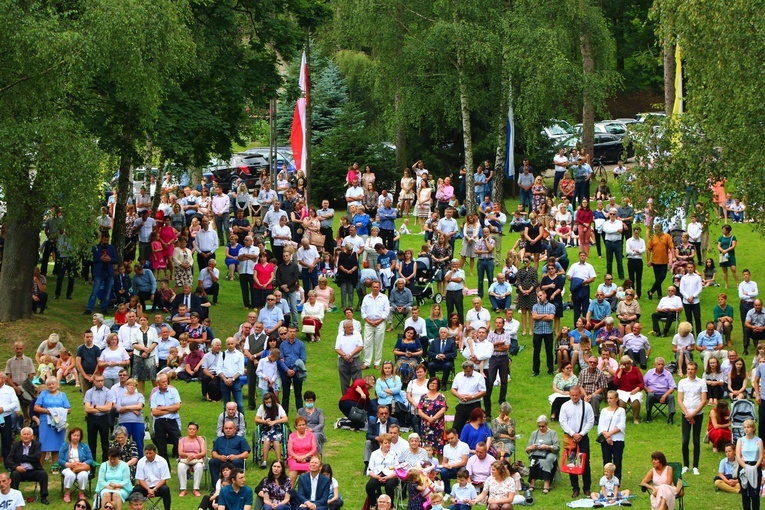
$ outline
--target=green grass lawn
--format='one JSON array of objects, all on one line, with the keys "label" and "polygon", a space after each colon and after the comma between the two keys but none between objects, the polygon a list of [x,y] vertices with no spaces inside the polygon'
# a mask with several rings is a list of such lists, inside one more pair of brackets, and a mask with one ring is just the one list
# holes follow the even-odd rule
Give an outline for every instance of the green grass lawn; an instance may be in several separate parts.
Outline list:
[{"label": "green grass lawn", "polygon": [[[317,406],[323,409],[326,419],[327,441],[324,452],[324,461],[332,464],[348,508],[360,509],[365,497],[365,482],[362,458],[364,433],[333,429],[332,424],[341,415],[337,406],[339,395],[333,332],[337,331],[341,313],[331,313],[326,316],[322,343],[307,344],[309,376],[303,388],[318,393]],[[26,339],[28,356],[53,331],[59,332],[66,346],[74,350],[81,343],[81,332],[91,325],[90,317],[81,315],[90,289],[78,278],[73,301],[51,299],[49,309],[45,314],[17,323],[0,325],[0,349],[5,360],[12,355],[10,340],[21,338]],[[673,427],[658,419],[651,424],[627,425],[622,486],[638,493],[637,508],[648,508],[647,497],[638,491],[638,484],[651,466],[650,453],[655,450],[662,450],[670,461],[681,461],[679,417]],[[551,376],[530,377],[532,352],[531,337],[520,337],[519,342],[527,347],[513,361],[508,395],[522,440],[519,449],[524,447],[538,415],[550,413],[546,396],[551,392]],[[686,493],[687,508],[725,509],[740,505],[738,497],[714,492],[712,480],[722,455],[713,453],[710,445],[702,445],[700,476],[686,475],[690,485]],[[220,305],[211,309],[212,327],[217,337],[224,339],[233,334],[246,317],[241,301],[238,282],[221,281]],[[217,416],[223,409],[223,404],[202,402],[198,385],[180,382],[176,384],[184,401],[181,413],[184,424],[192,420],[200,423],[200,433],[212,443]],[[735,224],[733,230],[739,241],[737,252],[740,270],[748,266],[752,271],[754,280],[765,284],[757,263],[761,238],[746,224]],[[549,496],[536,492],[536,505],[542,508],[560,508],[569,501],[571,490],[566,477],[555,483]],[[644,295],[641,301],[644,331],[650,331],[650,315],[654,310],[658,301],[648,301],[646,292],[653,280],[652,270],[644,270]],[[710,320],[720,288],[708,288],[702,293],[702,320]],[[84,414],[79,393],[69,386],[66,390],[73,405],[71,423],[84,426]],[[660,355],[672,360],[671,338],[656,339],[652,337],[652,358]],[[173,478],[173,509],[195,509],[198,502],[194,497],[177,498],[177,481]],[[59,478],[51,477],[52,509],[64,509],[73,506],[64,504],[58,495]],[[599,449],[593,447],[591,464],[594,484],[600,479],[602,461]],[[266,472],[248,463],[247,480],[250,485],[256,485]],[[402,248],[419,249],[423,239],[416,234],[402,237]],[[600,282],[605,271],[605,259],[598,259],[594,248],[589,258],[598,273]],[[740,350],[742,345],[739,318],[735,317],[734,345]],[[386,335],[385,350],[391,354],[399,330]],[[516,240],[517,233],[504,237],[503,250],[508,250]],[[733,308],[738,312],[736,291],[732,288],[728,290]],[[719,235],[721,224],[713,224],[711,230],[713,240]],[[248,429],[252,431],[254,411],[247,411]],[[572,313],[567,311],[561,324],[572,324]],[[427,318],[433,301],[425,303],[422,315]],[[448,414],[453,414],[455,399],[448,394],[450,408]],[[471,289],[477,287],[474,275],[466,282]],[[54,282],[49,275],[49,295],[53,295]],[[508,200],[508,210],[515,210],[515,201]],[[419,229],[411,220],[410,229],[415,232]],[[223,248],[218,253],[218,260],[223,261]],[[31,484],[23,484],[22,489],[31,490]],[[572,248],[568,257],[577,260]],[[464,308],[469,309],[470,302],[467,298]],[[552,427],[562,434],[556,422]],[[596,445],[591,433],[591,444]]]}]

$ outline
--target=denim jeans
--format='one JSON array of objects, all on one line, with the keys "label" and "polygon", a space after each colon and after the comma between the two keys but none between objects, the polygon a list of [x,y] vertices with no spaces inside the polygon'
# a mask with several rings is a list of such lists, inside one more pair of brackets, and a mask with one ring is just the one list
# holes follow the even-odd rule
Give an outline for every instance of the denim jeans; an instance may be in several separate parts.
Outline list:
[{"label": "denim jeans", "polygon": [[532,194],[531,190],[525,191],[522,188],[520,191],[520,202],[523,206],[525,211],[530,212],[532,205]]},{"label": "denim jeans", "polygon": [[491,285],[493,278],[494,261],[492,257],[487,259],[478,259],[477,265],[478,281],[478,296],[483,297],[484,291],[484,275],[488,278],[489,282],[489,286]]},{"label": "denim jeans", "polygon": [[112,289],[114,279],[112,274],[105,277],[101,275],[94,275],[92,290],[88,302],[86,309],[91,312],[93,311],[96,301],[100,289],[103,282],[105,291],[105,296],[101,304],[102,311],[105,315],[107,311]]},{"label": "denim jeans", "polygon": [[244,413],[243,401],[242,386],[240,379],[236,379],[230,386],[226,385],[224,381],[220,379],[220,387],[224,409],[227,403],[233,400],[237,403],[238,412]]}]

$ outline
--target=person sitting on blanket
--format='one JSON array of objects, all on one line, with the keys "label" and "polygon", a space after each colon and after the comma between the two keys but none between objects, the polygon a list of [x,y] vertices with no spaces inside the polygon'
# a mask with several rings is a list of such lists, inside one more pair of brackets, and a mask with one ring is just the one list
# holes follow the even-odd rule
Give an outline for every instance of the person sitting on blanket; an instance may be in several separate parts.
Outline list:
[{"label": "person sitting on blanket", "polygon": [[606,503],[611,504],[621,500],[619,503],[622,506],[632,506],[627,497],[631,494],[629,490],[620,491],[620,480],[614,475],[616,468],[615,464],[608,462],[603,467],[604,476],[599,480],[600,492],[591,492],[591,499],[594,501],[593,508],[602,508]]}]

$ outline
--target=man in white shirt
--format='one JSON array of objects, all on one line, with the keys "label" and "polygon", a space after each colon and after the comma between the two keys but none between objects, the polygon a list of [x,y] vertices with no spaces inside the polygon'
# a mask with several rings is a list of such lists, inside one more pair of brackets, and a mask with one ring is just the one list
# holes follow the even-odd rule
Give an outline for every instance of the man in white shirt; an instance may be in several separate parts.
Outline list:
[{"label": "man in white shirt", "polygon": [[133,351],[133,341],[134,335],[137,335],[140,330],[140,327],[136,321],[136,316],[135,312],[130,311],[125,315],[126,323],[121,326],[118,331],[118,336],[120,341],[120,345],[131,355]]},{"label": "man in white shirt", "polygon": [[199,269],[207,267],[210,259],[215,259],[215,253],[219,245],[218,242],[218,237],[215,231],[210,226],[208,219],[203,218],[201,221],[201,230],[199,230],[193,243],[194,247],[193,251],[197,252],[197,261]]},{"label": "man in white shirt", "polygon": [[407,318],[404,324],[404,329],[411,327],[415,329],[415,333],[419,336],[418,337],[425,353],[427,350],[429,340],[427,336],[426,321],[420,317],[420,308],[416,304],[411,307],[411,316]]},{"label": "man in white shirt", "polygon": [[590,300],[589,285],[596,279],[596,273],[592,265],[586,262],[587,255],[584,251],[579,251],[579,262],[570,266],[566,276],[571,283],[570,288],[574,314],[574,324],[580,316],[586,316]]},{"label": "man in white shirt", "polygon": [[21,409],[19,401],[15,391],[10,385],[6,385],[6,374],[0,371],[0,420],[3,424],[0,428],[0,438],[2,457],[6,458],[11,448],[13,441],[13,424],[17,416],[21,416]]},{"label": "man in white shirt", "polygon": [[682,424],[682,436],[683,474],[688,471],[689,461],[689,443],[691,439],[691,429],[692,429],[694,449],[693,468],[694,475],[699,475],[698,465],[701,451],[700,438],[702,426],[704,422],[703,411],[707,401],[707,385],[704,379],[696,377],[698,366],[695,362],[689,362],[686,368],[688,377],[679,381],[678,386],[678,404],[683,415]]},{"label": "man in white shirt", "polygon": [[642,294],[643,257],[646,250],[646,243],[641,237],[641,232],[640,227],[636,226],[632,228],[633,234],[626,242],[626,249],[628,276],[633,282],[636,292],[636,298],[639,299]]},{"label": "man in white shirt", "polygon": [[388,297],[380,292],[381,285],[379,281],[372,283],[372,292],[364,297],[361,306],[361,313],[364,324],[364,364],[362,369],[367,369],[372,363],[374,357],[374,362],[375,370],[379,370],[382,359],[382,353],[384,338],[386,320],[390,313],[390,306]]},{"label": "man in white shirt", "polygon": [[743,270],[742,275],[743,280],[738,284],[738,293],[740,301],[739,307],[739,311],[743,334],[744,354],[748,354],[749,336],[749,332],[745,325],[747,313],[754,308],[754,302],[758,295],[758,288],[757,283],[751,280],[751,274],[748,268]]},{"label": "man in white shirt", "polygon": [[216,267],[217,263],[215,259],[210,259],[208,262],[206,267],[199,272],[198,283],[203,290],[203,296],[212,296],[212,305],[217,306],[219,290],[219,283],[218,283],[220,272]]},{"label": "man in white shirt", "polygon": [[553,160],[555,171],[553,187],[553,195],[558,197],[558,189],[560,180],[562,179],[566,172],[566,169],[568,165],[568,159],[565,154],[565,148],[560,148],[558,155],[555,156]]},{"label": "man in white shirt", "polygon": [[352,205],[355,206],[363,205],[362,203],[364,194],[364,190],[359,186],[359,180],[356,178],[352,180],[352,185],[347,190],[345,194],[348,209],[348,213],[350,216],[350,208]]},{"label": "man in white shirt", "polygon": [[21,492],[18,490],[11,488],[11,481],[9,475],[5,473],[0,473],[0,507],[4,510],[20,510],[25,506],[25,502]]},{"label": "man in white shirt", "polygon": [[686,274],[681,278],[679,288],[680,293],[683,298],[683,307],[685,311],[685,316],[687,321],[693,323],[695,327],[694,331],[698,334],[701,330],[701,315],[700,295],[703,289],[703,283],[701,277],[695,272],[695,263],[689,262],[686,266]]},{"label": "man in white shirt", "polygon": [[226,350],[218,360],[218,371],[220,382],[220,388],[224,405],[229,402],[235,401],[239,412],[243,413],[244,409],[242,395],[242,386],[240,378],[244,373],[244,356],[242,351],[236,349],[238,342],[232,337],[226,338]]},{"label": "man in white shirt", "polygon": [[[569,435],[578,446],[579,452],[586,454],[585,465],[582,478],[584,493],[589,495],[591,486],[590,457],[590,444],[588,434],[594,424],[594,416],[592,407],[583,400],[581,387],[577,385],[571,388],[569,393],[570,399],[561,406],[560,413],[560,425],[564,432]],[[577,475],[570,474],[570,481],[573,490],[571,498],[578,499],[580,492],[579,479]]]},{"label": "man in white shirt", "polygon": [[259,248],[253,245],[253,238],[249,235],[244,238],[242,247],[239,252],[237,259],[239,263],[237,270],[239,274],[239,280],[244,307],[250,309],[255,309],[254,267],[259,257]]},{"label": "man in white shirt", "polygon": [[350,320],[346,320],[341,323],[343,329],[343,333],[338,335],[335,344],[335,351],[338,356],[338,368],[341,390],[341,394],[345,394],[351,382],[362,377],[360,354],[364,346],[362,338],[360,334],[354,330],[354,323]]},{"label": "man in white shirt", "polygon": [[133,225],[133,230],[138,233],[139,247],[139,256],[141,260],[149,260],[151,252],[150,236],[156,226],[156,222],[153,218],[149,216],[149,210],[147,209],[139,213],[139,218],[136,219]]},{"label": "man in white shirt", "polygon": [[624,274],[622,260],[622,233],[625,227],[622,221],[617,218],[617,209],[610,209],[608,212],[608,217],[602,226],[602,233],[605,239],[606,255],[606,269],[607,273],[612,274],[612,269],[613,257],[617,258],[616,259],[619,280],[624,280]]},{"label": "man in white shirt", "polygon": [[361,236],[357,235],[357,228],[352,224],[349,228],[349,235],[344,238],[342,242],[343,246],[349,243],[353,246],[353,249],[359,257],[360,261],[362,255],[364,251],[364,240]]},{"label": "man in white shirt", "polygon": [[[692,243],[697,254],[697,260],[700,267],[703,263],[703,256],[701,238],[703,231],[703,227],[702,223],[698,222],[696,214],[691,214],[689,218],[689,222],[686,228],[686,232],[689,237],[689,241]],[[705,246],[703,251],[707,251]]]},{"label": "man in white shirt", "polygon": [[457,221],[453,217],[454,209],[450,207],[445,210],[445,217],[441,218],[437,223],[436,232],[447,239],[453,251],[455,242],[455,236],[459,230]]},{"label": "man in white shirt", "polygon": [[265,215],[270,204],[272,204],[276,199],[278,202],[278,196],[276,192],[271,187],[270,181],[266,181],[263,186],[259,193],[257,198],[258,202],[262,205],[261,211],[261,215]]},{"label": "man in white shirt", "polygon": [[[652,334],[657,337],[666,337],[674,321],[679,319],[679,314],[683,307],[682,299],[676,295],[676,288],[671,284],[667,289],[667,296],[661,298],[657,307],[656,312],[652,314],[653,328]],[[663,318],[666,322],[662,333],[660,326],[660,321]]]},{"label": "man in white shirt", "polygon": [[400,438],[400,426],[397,424],[390,423],[392,424],[388,428],[388,432],[391,436],[391,446],[390,451],[395,453],[398,456],[403,452],[408,450],[409,448],[408,442]]},{"label": "man in white shirt", "polygon": [[473,308],[467,312],[465,322],[476,331],[480,328],[485,327],[488,331],[490,327],[491,316],[490,312],[482,306],[482,302],[480,298],[474,297],[472,301]]},{"label": "man in white shirt", "polygon": [[443,448],[443,461],[439,466],[438,470],[444,485],[445,493],[451,493],[451,485],[450,480],[455,479],[458,471],[462,468],[466,466],[470,453],[469,446],[464,442],[460,441],[458,433],[451,427],[447,432],[447,442]]},{"label": "man in white shirt", "polygon": [[462,363],[463,372],[456,374],[452,383],[451,393],[459,400],[455,410],[454,428],[459,434],[467,421],[471,413],[475,408],[480,408],[482,399],[486,392],[485,378],[479,374],[474,373],[474,365],[472,361],[467,360]]},{"label": "man in white shirt", "polygon": [[316,247],[310,244],[310,240],[305,237],[301,241],[301,245],[297,251],[297,258],[298,264],[301,270],[303,289],[306,294],[312,289],[318,286],[318,279],[319,273],[318,266],[321,259]]},{"label": "man in white shirt", "polygon": [[212,340],[210,347],[211,350],[204,355],[201,363],[199,376],[202,396],[208,400],[219,400],[220,396],[220,392],[219,365],[222,357],[221,352],[221,340],[217,338]]},{"label": "man in white shirt", "polygon": [[158,455],[156,447],[152,444],[149,444],[144,447],[144,457],[139,460],[136,466],[135,483],[133,491],[151,499],[158,497],[162,498],[164,506],[164,510],[170,510],[171,506],[171,494],[167,482],[171,477],[170,471],[167,461],[162,457]]}]

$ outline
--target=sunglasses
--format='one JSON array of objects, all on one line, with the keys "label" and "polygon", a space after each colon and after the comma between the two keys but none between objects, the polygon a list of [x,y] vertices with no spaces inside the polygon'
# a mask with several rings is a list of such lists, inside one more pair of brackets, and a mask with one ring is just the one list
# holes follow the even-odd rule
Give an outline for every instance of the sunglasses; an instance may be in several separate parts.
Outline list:
[{"label": "sunglasses", "polygon": [[[85,504],[81,503],[77,503],[75,506],[75,508],[87,508],[87,506]],[[104,507],[107,508],[109,507]]]}]

